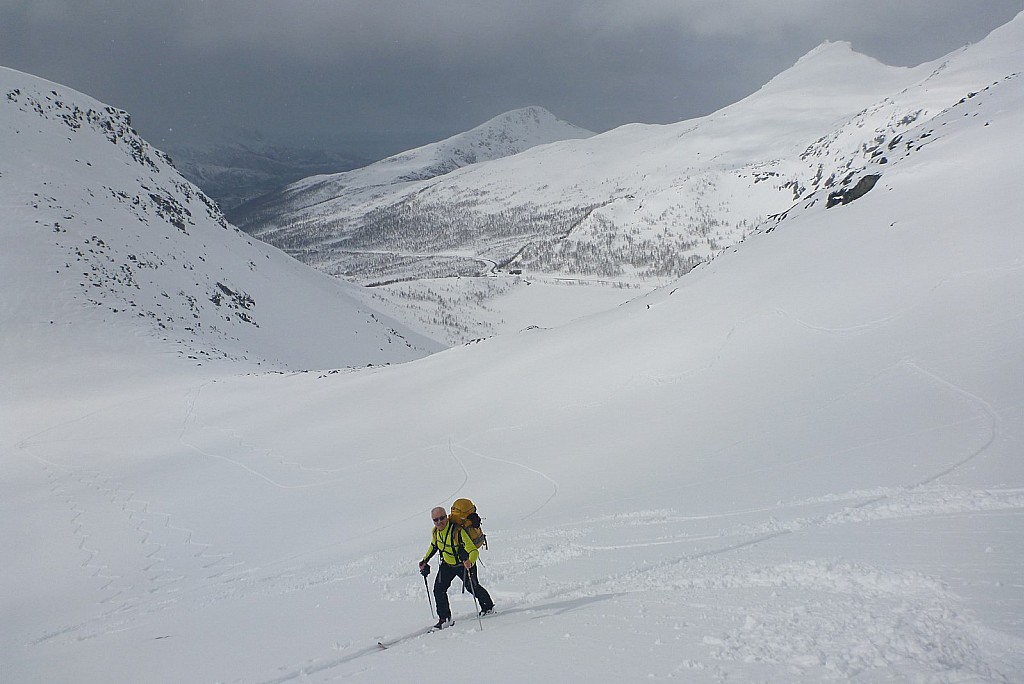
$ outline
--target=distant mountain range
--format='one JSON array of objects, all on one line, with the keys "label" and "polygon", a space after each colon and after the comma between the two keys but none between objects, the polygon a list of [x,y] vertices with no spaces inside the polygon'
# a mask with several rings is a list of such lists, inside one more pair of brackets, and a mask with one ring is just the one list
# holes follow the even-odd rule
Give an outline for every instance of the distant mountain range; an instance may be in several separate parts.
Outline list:
[{"label": "distant mountain range", "polygon": [[[820,45],[751,96],[708,116],[670,125],[628,125],[598,136],[565,122],[538,106],[509,112],[463,134],[346,172],[312,176],[237,208],[238,226],[334,278],[321,277],[234,229],[212,199],[179,175],[165,156],[136,135],[126,113],[56,84],[8,69],[0,71],[5,113],[0,131],[2,196],[12,224],[45,228],[9,239],[2,285],[39,293],[43,308],[71,293],[75,306],[95,307],[103,320],[131,318],[197,359],[231,357],[272,364],[351,365],[406,360],[454,344],[535,323],[533,311],[557,310],[554,325],[597,310],[595,300],[561,294],[556,307],[530,283],[603,283],[602,307],[613,306],[638,294],[626,289],[608,295],[608,284],[650,289],[691,270],[758,231],[819,202],[831,208],[879,191],[891,164],[943,139],[945,126],[934,123],[993,85],[1017,77],[1019,18],[977,43],[915,68],[888,67],[837,42]],[[318,323],[279,359],[279,342],[294,334],[299,321]],[[36,316],[27,299],[19,302],[10,324]],[[379,285],[371,293],[343,281]]]},{"label": "distant mountain range", "polygon": [[[482,163],[510,157],[545,144],[590,137],[594,133],[560,120],[542,107],[527,107],[500,115],[471,130],[444,140],[389,157],[363,168],[348,172],[308,178],[241,206],[232,213],[233,219],[242,229],[267,241],[316,259],[305,247],[323,240],[330,241],[348,231],[346,227],[330,228],[354,215],[393,206],[400,199],[462,169],[475,167]],[[387,227],[373,223],[351,238],[348,245],[360,254],[389,248],[391,232],[406,233],[403,226]],[[475,274],[489,263],[471,257],[430,254],[425,259],[428,264],[442,263],[439,272]],[[416,270],[424,276],[431,266],[422,264]],[[356,263],[377,258],[356,256]],[[328,273],[339,274],[338,268],[327,268]],[[321,238],[308,238],[315,233]]]},{"label": "distant mountain range", "polygon": [[[844,42],[822,44],[747,98],[710,115],[670,125],[629,125],[591,137],[538,108],[511,112],[465,134],[346,173],[309,178],[240,208],[234,215],[239,227],[325,272],[367,285],[448,276],[484,275],[498,271],[540,276],[590,278],[651,285],[677,277],[736,243],[769,218],[783,213],[820,190],[836,193],[864,192],[863,178],[879,176],[907,133],[1004,74],[999,65],[984,66],[999,30],[984,42],[915,68],[890,67],[857,52]],[[523,140],[539,129],[546,132],[531,144],[481,145],[481,140]]]}]

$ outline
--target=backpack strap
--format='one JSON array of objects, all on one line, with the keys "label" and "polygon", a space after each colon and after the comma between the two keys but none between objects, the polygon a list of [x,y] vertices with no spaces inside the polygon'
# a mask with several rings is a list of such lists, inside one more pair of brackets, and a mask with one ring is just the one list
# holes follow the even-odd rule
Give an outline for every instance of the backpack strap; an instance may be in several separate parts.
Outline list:
[{"label": "backpack strap", "polygon": [[452,527],[456,538],[452,545],[457,561],[461,563],[467,559],[469,554],[465,550],[465,545],[462,537],[464,530],[461,526],[453,523]]},{"label": "backpack strap", "polygon": [[445,548],[450,548],[457,565],[462,561],[461,556],[465,553],[461,537],[461,528],[453,522],[450,522],[446,535],[442,537],[435,529],[436,545],[441,555],[441,562],[444,562],[444,552]]}]

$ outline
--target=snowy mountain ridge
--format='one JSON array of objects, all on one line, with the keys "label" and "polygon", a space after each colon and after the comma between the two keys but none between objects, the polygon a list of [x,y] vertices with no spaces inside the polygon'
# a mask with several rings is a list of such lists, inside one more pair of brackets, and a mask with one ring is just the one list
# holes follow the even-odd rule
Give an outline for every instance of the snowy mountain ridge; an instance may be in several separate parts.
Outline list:
[{"label": "snowy mountain ridge", "polygon": [[877,145],[958,102],[961,98],[1004,77],[1014,69],[1012,41],[1021,33],[1020,17],[984,40],[935,62],[912,68],[888,66],[856,52],[845,42],[823,43],[747,98],[706,117],[668,125],[629,125],[591,138],[536,148],[368,197],[338,186],[281,211],[270,207],[246,221],[243,229],[280,247],[322,271],[369,284],[450,275],[486,275],[497,269],[544,277],[596,278],[649,285],[667,282],[737,242],[768,217],[783,212],[801,198],[821,188],[836,189],[857,169],[885,163]]},{"label": "snowy mountain ridge", "polygon": [[374,164],[379,170],[398,174],[394,182],[429,180],[465,166],[510,156],[541,145],[564,140],[588,138],[594,133],[558,119],[543,107],[532,106],[506,112],[470,130],[444,140],[389,157]]},{"label": "snowy mountain ridge", "polygon": [[533,106],[506,112],[472,129],[444,140],[388,157],[361,169],[335,174],[315,176],[294,183],[280,191],[242,206],[234,214],[240,227],[248,232],[264,235],[265,228],[246,228],[255,223],[262,225],[261,217],[287,215],[290,221],[301,222],[310,207],[334,206],[356,201],[372,205],[377,198],[399,195],[416,188],[418,184],[467,166],[512,155],[540,145],[562,140],[590,137],[593,133],[560,120],[542,107]]}]

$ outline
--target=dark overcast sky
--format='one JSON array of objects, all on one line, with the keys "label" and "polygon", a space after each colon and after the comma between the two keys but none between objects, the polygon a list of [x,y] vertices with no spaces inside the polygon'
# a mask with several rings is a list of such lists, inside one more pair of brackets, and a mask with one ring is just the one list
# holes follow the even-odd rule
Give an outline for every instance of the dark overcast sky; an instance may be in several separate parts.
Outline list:
[{"label": "dark overcast sky", "polygon": [[824,40],[847,40],[859,51],[892,65],[918,65],[979,39],[1024,9],[1024,0],[491,0],[0,0],[0,64],[60,82],[132,113],[136,128],[155,145],[226,137],[241,129],[257,129],[273,142],[321,146],[378,157],[430,142],[472,127],[507,110],[534,104],[544,106],[561,118],[598,132],[629,122],[665,123],[707,114],[748,95]]}]

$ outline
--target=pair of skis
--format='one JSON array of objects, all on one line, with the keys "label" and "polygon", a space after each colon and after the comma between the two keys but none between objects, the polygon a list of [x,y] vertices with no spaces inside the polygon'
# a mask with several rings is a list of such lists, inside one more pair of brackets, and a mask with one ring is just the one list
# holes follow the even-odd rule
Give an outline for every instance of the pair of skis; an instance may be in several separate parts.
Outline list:
[{"label": "pair of skis", "polygon": [[[382,641],[378,641],[377,644],[381,649],[385,649],[402,642],[420,635],[437,631],[453,626],[456,621],[449,619],[449,624],[440,626],[433,626],[425,632],[417,632],[400,638],[389,643]],[[433,604],[430,600],[431,593],[427,582],[427,578],[430,572],[430,566],[423,560],[420,566],[420,573],[423,577],[426,590],[432,613],[434,612]],[[473,585],[473,578],[467,567],[464,581],[467,581],[468,588],[473,597],[477,610],[480,611],[480,605],[477,600],[476,591]],[[477,617],[482,631],[482,622],[483,612],[478,612]],[[493,603],[491,609],[486,614],[493,614]]]},{"label": "pair of skis", "polygon": [[[378,647],[385,650],[391,647],[417,637],[432,633],[441,631],[450,628],[456,624],[453,619],[449,624],[444,627],[440,628],[433,626],[425,630],[421,630],[395,639],[389,641],[381,640],[377,642]],[[485,617],[495,615],[493,610],[482,616],[478,615],[479,620]]]}]

